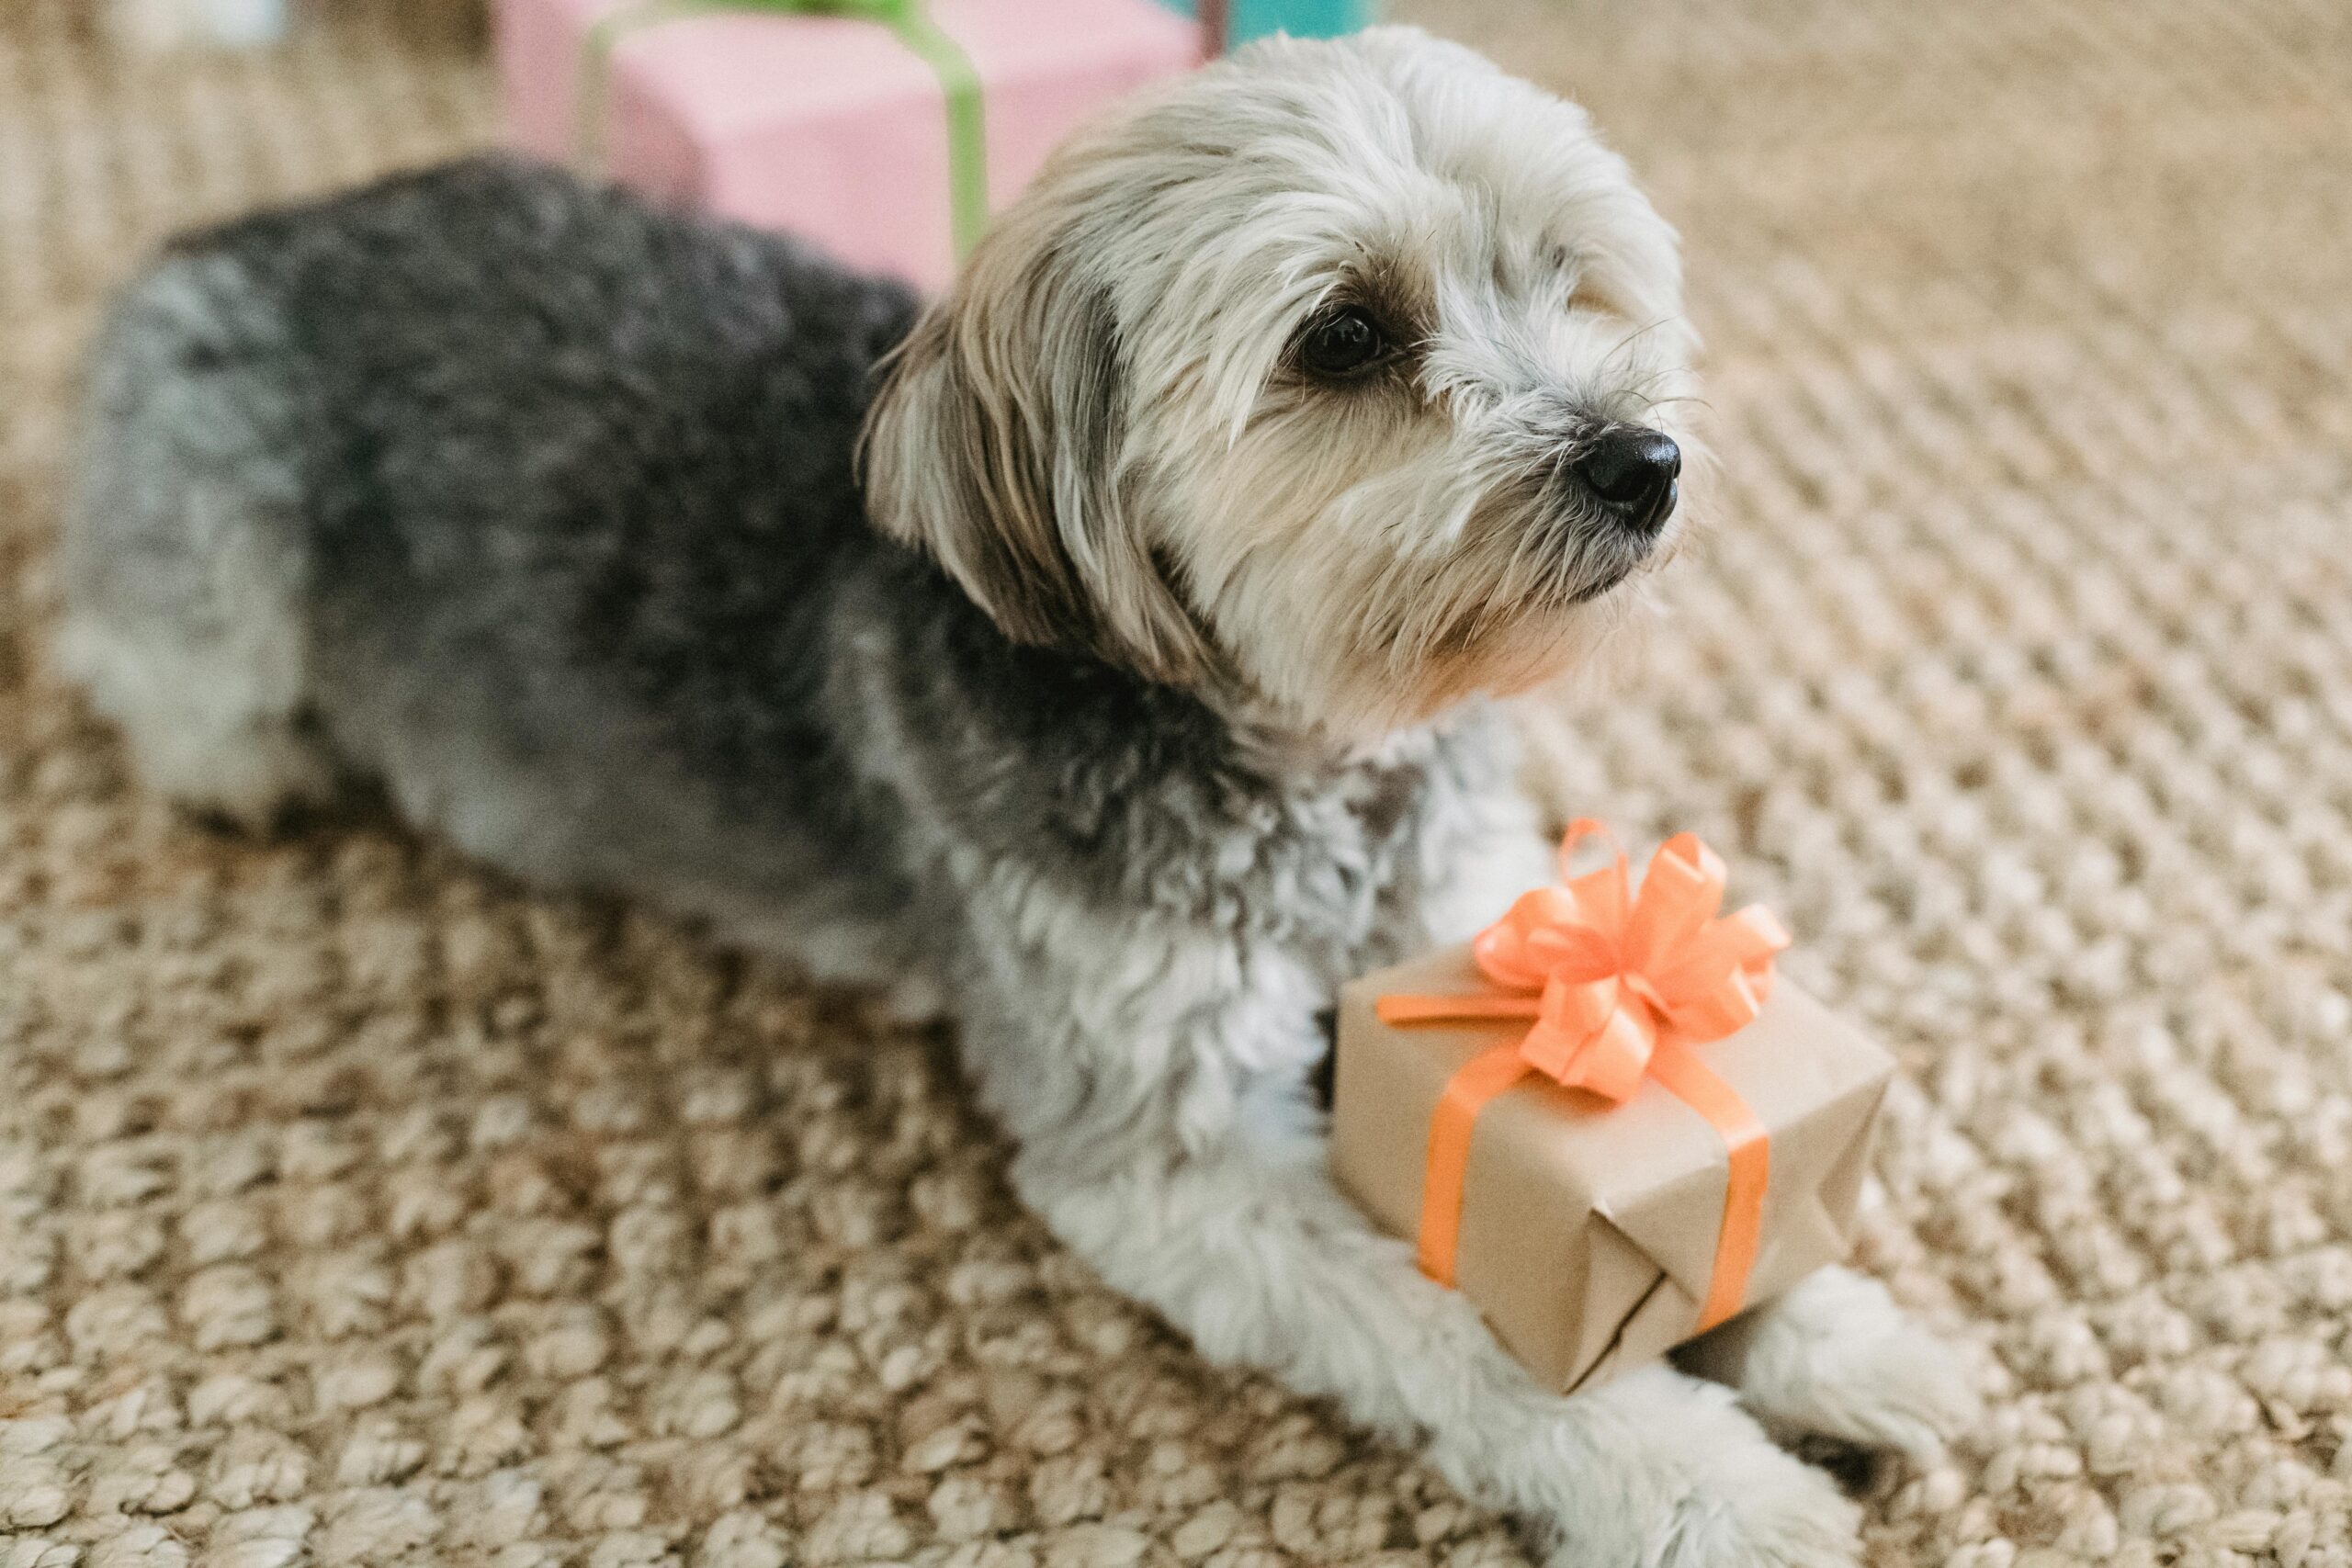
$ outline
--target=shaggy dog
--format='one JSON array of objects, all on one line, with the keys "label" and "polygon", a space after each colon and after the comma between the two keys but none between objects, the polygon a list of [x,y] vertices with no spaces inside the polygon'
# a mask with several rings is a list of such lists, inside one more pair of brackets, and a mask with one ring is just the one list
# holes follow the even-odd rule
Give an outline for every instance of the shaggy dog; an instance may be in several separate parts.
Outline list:
[{"label": "shaggy dog", "polygon": [[128,294],[98,351],[79,505],[68,534],[65,657],[160,789],[252,823],[372,774],[408,817],[526,876],[650,896],[830,980],[888,986],[908,1010],[949,1009],[975,1089],[1018,1145],[1012,1180],[1068,1246],[1220,1360],[1258,1366],[1424,1450],[1465,1493],[1517,1513],[1556,1562],[1582,1568],[1849,1562],[1857,1516],[1826,1476],[1773,1446],[1763,1425],[1926,1452],[1965,1406],[1951,1359],[1905,1324],[1877,1284],[1834,1270],[1731,1326],[1688,1359],[1566,1399],[1533,1385],[1461,1297],[1432,1283],[1330,1185],[1311,1081],[1340,981],[1476,927],[1550,871],[1492,700],[1560,675],[1614,626],[1677,540],[1678,424],[1690,353],[1674,237],[1579,112],[1456,47],[1385,28],[1338,43],[1271,42],[1178,83],[1077,138],[997,223],[948,298],[930,307],[775,238],[655,211],[543,170],[476,161],[188,239]]}]

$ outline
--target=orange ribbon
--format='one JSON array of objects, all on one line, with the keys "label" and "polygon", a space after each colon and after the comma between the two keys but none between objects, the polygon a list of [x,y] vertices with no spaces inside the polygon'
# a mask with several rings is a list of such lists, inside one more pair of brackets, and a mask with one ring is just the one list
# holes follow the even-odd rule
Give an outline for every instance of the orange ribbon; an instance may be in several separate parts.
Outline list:
[{"label": "orange ribbon", "polygon": [[1453,1285],[1464,1177],[1472,1133],[1480,1109],[1533,1072],[1622,1104],[1647,1076],[1710,1122],[1729,1151],[1729,1179],[1709,1291],[1701,1311],[1699,1329],[1713,1327],[1741,1309],[1759,1244],[1762,1203],[1769,1179],[1770,1136],[1739,1095],[1687,1047],[1724,1038],[1755,1021],[1770,991],[1773,956],[1790,943],[1786,931],[1760,905],[1720,916],[1726,874],[1722,860],[1693,834],[1678,834],[1657,850],[1635,894],[1622,849],[1608,867],[1578,877],[1568,873],[1570,855],[1585,838],[1606,829],[1582,819],[1569,826],[1559,852],[1563,882],[1525,894],[1473,944],[1476,965],[1498,991],[1473,996],[1390,996],[1378,998],[1377,1016],[1387,1025],[1527,1021],[1524,1036],[1476,1055],[1450,1078],[1432,1118],[1419,1236],[1419,1267],[1440,1283]]}]

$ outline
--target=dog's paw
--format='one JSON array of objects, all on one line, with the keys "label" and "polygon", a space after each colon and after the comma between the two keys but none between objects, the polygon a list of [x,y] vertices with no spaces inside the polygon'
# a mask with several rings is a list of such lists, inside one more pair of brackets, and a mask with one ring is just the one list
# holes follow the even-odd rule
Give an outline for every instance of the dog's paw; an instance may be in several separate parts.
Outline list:
[{"label": "dog's paw", "polygon": [[1978,1363],[1972,1353],[1938,1338],[1902,1313],[1880,1281],[1848,1269],[1831,1268],[1813,1276],[1763,1312],[1748,1334],[1735,1381],[1743,1402],[1770,1427],[1821,1436],[1868,1448],[1898,1450],[1923,1466],[1939,1460],[1946,1443],[1965,1434],[1979,1417]]},{"label": "dog's paw", "polygon": [[[1860,1510],[1826,1473],[1773,1447],[1744,1456],[1744,1461],[1713,1473],[1692,1476],[1689,1487],[1648,1532],[1634,1561],[1639,1568],[1852,1568],[1860,1562]],[[1571,1554],[1568,1560],[1589,1564],[1594,1557]]]},{"label": "dog's paw", "polygon": [[1633,1373],[1575,1402],[1589,1408],[1595,1435],[1611,1443],[1611,1461],[1574,1481],[1553,1519],[1548,1568],[1851,1568],[1860,1562],[1860,1511],[1826,1474],[1779,1449],[1724,1388],[1695,1382],[1662,1366]]}]

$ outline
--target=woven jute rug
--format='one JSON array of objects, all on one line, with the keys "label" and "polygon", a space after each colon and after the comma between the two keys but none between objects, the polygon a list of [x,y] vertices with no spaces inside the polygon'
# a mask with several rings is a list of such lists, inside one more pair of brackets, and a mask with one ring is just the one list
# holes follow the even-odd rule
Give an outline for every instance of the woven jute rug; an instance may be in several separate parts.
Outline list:
[{"label": "woven jute rug", "polygon": [[[1883,1563],[2352,1563],[2352,10],[2336,0],[1606,0],[1430,4],[1425,18],[1588,100],[1687,234],[1720,464],[1713,540],[1679,570],[1673,614],[1616,690],[1579,699],[1552,787],[1637,836],[1698,829],[1803,935],[1792,968],[1898,1048],[1906,1064],[1861,1261],[1985,1359],[1990,1422],[1938,1471],[1853,1470]],[[944,1038],[909,1033],[636,910],[514,888],[364,810],[266,845],[205,834],[130,784],[116,743],[48,673],[49,557],[77,355],[102,297],[168,229],[458,152],[494,133],[480,17],[444,0],[339,4],[272,55],[141,65],[108,54],[82,0],[0,5],[0,1564],[686,1563],[1509,1563],[1512,1538],[1410,1460],[1257,1378],[1215,1371],[1059,1250],[1007,1197],[1001,1145],[965,1105]]]}]

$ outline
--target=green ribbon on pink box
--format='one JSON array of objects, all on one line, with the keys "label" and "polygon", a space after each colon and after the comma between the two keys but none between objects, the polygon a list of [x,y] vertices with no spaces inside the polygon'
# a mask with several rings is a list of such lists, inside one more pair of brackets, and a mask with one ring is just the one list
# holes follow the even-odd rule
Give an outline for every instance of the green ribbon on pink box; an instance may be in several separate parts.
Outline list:
[{"label": "green ribbon on pink box", "polygon": [[978,71],[962,47],[932,21],[922,0],[633,0],[599,18],[589,31],[582,52],[578,88],[578,161],[584,173],[601,172],[613,51],[624,37],[647,28],[715,15],[733,14],[835,17],[869,21],[888,28],[938,76],[944,98],[948,152],[952,233],[957,258],[967,255],[984,230],[989,217],[983,91]]}]

